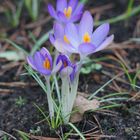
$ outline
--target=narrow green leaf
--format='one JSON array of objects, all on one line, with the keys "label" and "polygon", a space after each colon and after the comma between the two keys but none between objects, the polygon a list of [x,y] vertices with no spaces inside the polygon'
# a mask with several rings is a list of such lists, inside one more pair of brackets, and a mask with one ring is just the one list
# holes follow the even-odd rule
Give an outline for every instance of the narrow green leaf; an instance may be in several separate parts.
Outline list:
[{"label": "narrow green leaf", "polygon": [[86,139],[83,135],[72,123],[68,123],[68,125],[70,125],[77,133],[81,138],[82,140],[86,140]]},{"label": "narrow green leaf", "polygon": [[30,54],[24,49],[23,48],[12,41],[8,39],[5,39],[6,43],[7,42],[20,51],[21,51],[26,55]]}]

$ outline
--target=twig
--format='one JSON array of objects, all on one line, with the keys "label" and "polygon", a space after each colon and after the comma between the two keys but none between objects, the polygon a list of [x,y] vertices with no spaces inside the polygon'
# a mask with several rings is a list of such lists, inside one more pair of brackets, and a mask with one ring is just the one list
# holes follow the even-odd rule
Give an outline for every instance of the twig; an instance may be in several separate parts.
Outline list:
[{"label": "twig", "polygon": [[29,83],[25,82],[27,83],[23,82],[18,82],[20,81],[16,82],[0,82],[0,86],[4,86],[13,87],[23,87],[23,88],[27,86],[37,86],[39,84],[33,83]]},{"label": "twig", "polygon": [[12,138],[12,139],[17,140],[15,137],[8,133],[4,131],[0,130],[0,133],[4,134]]}]

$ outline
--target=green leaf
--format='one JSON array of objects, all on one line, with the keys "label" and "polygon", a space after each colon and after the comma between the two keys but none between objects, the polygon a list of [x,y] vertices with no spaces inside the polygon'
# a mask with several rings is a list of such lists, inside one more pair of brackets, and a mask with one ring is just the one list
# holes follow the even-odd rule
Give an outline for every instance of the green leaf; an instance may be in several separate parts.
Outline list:
[{"label": "green leaf", "polygon": [[82,133],[71,123],[68,123],[77,133],[81,138],[82,140],[86,140]]},{"label": "green leaf", "polygon": [[20,51],[22,51],[26,56],[30,54],[24,49],[23,48],[12,41],[8,39],[5,39],[6,43],[7,42]]},{"label": "green leaf", "polygon": [[5,59],[12,61],[10,60],[15,61],[24,60],[25,58],[24,54],[21,52],[11,51],[7,51],[5,52],[0,52],[0,58],[7,58]]},{"label": "green leaf", "polygon": [[96,64],[94,63],[90,65],[86,65],[85,67],[81,68],[81,73],[84,74],[88,74],[96,70],[100,70],[102,67],[102,65],[100,64]]}]

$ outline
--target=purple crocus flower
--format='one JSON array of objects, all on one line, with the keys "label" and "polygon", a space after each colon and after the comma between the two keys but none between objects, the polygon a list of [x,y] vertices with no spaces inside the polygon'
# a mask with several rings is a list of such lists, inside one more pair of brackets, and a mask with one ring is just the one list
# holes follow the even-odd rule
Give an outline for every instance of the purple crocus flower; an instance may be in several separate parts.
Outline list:
[{"label": "purple crocus flower", "polygon": [[65,23],[71,22],[75,22],[75,21],[79,20],[82,15],[83,5],[83,3],[78,3],[78,0],[69,0],[69,2],[66,1],[68,0],[57,0],[56,8],[56,12],[54,9],[52,5],[50,3],[48,6],[48,10],[51,16],[57,20],[58,21]]},{"label": "purple crocus flower", "polygon": [[40,51],[34,52],[36,53],[32,56],[28,56],[27,59],[28,64],[35,70],[44,75],[51,75],[53,73],[57,72],[60,68],[62,64],[63,63],[59,63],[53,70],[53,65],[52,58],[49,52],[46,48],[43,47]]},{"label": "purple crocus flower", "polygon": [[71,47],[66,47],[66,45],[65,44],[65,48],[68,52],[73,53],[78,53],[82,56],[84,56],[88,55],[92,53],[94,53],[103,49],[109,45],[113,40],[114,39],[114,35],[112,35],[108,37],[107,36],[109,32],[109,24],[107,23],[100,25],[93,33],[93,27],[94,25],[92,16],[89,11],[84,12],[84,13],[79,25],[78,26],[72,23],[68,23],[66,26],[65,31],[65,33],[68,39],[71,43]]},{"label": "purple crocus flower", "polygon": [[76,72],[76,68],[77,68],[76,64],[72,64],[70,60],[66,55],[61,54],[57,57],[56,64],[58,64],[61,60],[62,64],[60,70],[61,75],[66,75],[70,77],[71,82],[74,80]]},{"label": "purple crocus flower", "polygon": [[[57,22],[55,22],[53,28],[53,34],[50,34],[50,38],[49,36],[50,41],[55,47],[57,50],[58,51],[64,54],[68,55],[70,54],[66,51],[65,46],[70,47],[71,46],[69,41],[66,35],[65,36],[64,26],[61,24]],[[64,43],[61,43],[62,42]]]}]

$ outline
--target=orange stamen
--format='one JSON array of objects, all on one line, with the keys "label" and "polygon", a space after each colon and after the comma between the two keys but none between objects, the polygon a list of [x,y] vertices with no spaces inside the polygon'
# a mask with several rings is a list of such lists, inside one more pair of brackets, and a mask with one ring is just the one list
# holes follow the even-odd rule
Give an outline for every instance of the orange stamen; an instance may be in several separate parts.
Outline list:
[{"label": "orange stamen", "polygon": [[91,38],[89,34],[87,33],[89,32],[86,32],[83,37],[83,42],[86,43],[90,43],[91,42]]},{"label": "orange stamen", "polygon": [[46,58],[46,59],[43,63],[43,67],[46,69],[50,69],[51,67],[51,66],[50,62],[48,58]]},{"label": "orange stamen", "polygon": [[72,7],[68,6],[70,7],[64,9],[64,13],[67,18],[70,18],[72,13]]},{"label": "orange stamen", "polygon": [[70,42],[67,37],[68,36],[64,35],[64,38],[63,38],[65,42],[69,44]]},{"label": "orange stamen", "polygon": [[64,66],[65,67],[69,66],[68,65],[66,61],[63,62]]}]

